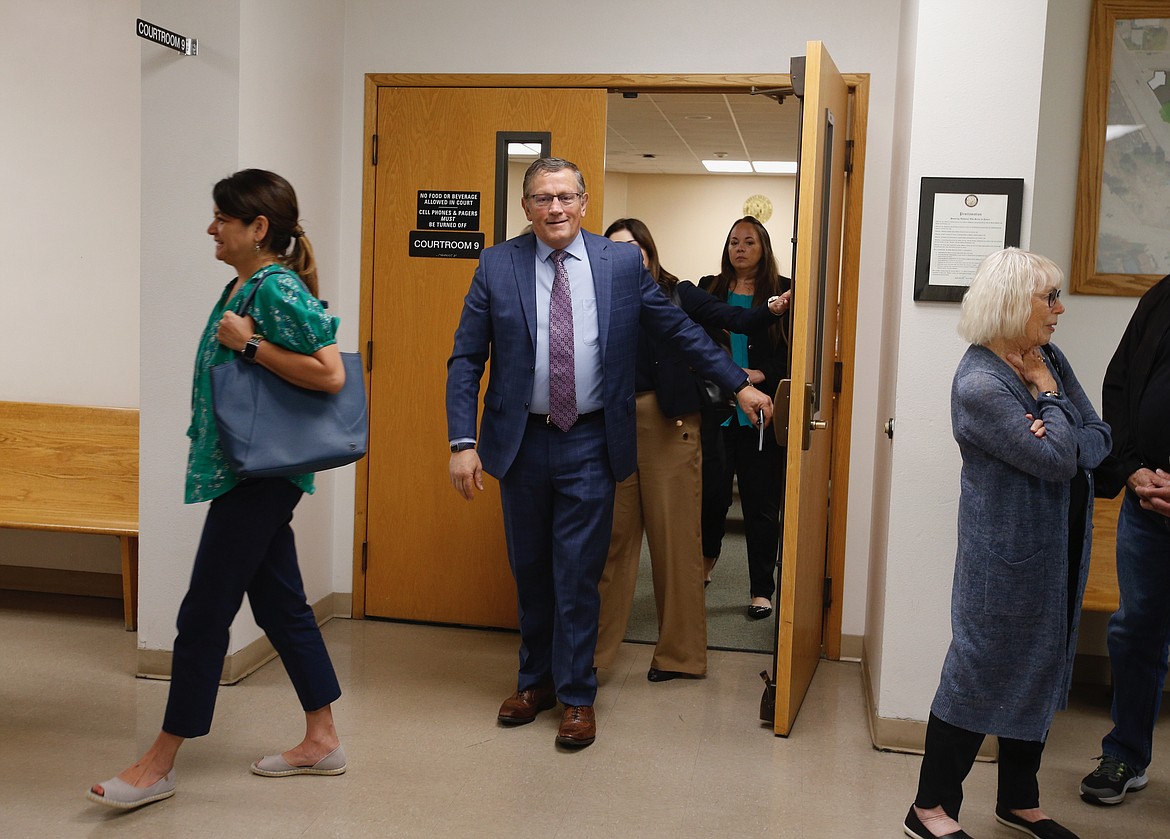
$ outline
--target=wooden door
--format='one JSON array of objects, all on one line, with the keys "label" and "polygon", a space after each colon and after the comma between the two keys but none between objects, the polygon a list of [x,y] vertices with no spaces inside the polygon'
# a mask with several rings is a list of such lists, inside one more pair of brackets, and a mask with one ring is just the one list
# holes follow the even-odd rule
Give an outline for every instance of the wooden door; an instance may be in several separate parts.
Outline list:
[{"label": "wooden door", "polygon": [[[497,482],[485,475],[485,490],[471,504],[459,498],[448,482],[449,453],[444,402],[446,363],[466,292],[477,263],[475,259],[410,256],[415,231],[420,230],[420,192],[477,193],[480,211],[470,232],[483,232],[486,246],[494,244],[497,132],[550,132],[552,154],[579,164],[592,198],[584,226],[596,232],[601,220],[605,129],[605,90],[383,87],[378,90],[371,307],[372,370],[370,376],[371,427],[368,464],[364,613],[369,616],[490,627],[517,626],[514,585],[508,567]],[[523,214],[517,199],[508,214]]]},{"label": "wooden door", "polygon": [[791,376],[787,455],[787,476],[778,623],[775,734],[788,735],[820,659],[823,629],[833,391],[833,365],[836,349],[849,93],[847,86],[821,42],[809,42],[806,55],[794,291]]}]

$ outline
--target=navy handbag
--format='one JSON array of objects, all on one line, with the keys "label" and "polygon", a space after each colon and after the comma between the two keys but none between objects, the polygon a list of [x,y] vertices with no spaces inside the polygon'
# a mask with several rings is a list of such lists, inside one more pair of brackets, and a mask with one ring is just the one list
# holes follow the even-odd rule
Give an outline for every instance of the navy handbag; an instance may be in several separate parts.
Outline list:
[{"label": "navy handbag", "polygon": [[[340,353],[346,373],[344,388],[335,394],[298,387],[261,366],[238,359],[210,368],[214,412],[222,448],[234,473],[243,478],[280,477],[326,470],[353,463],[366,455],[368,439],[368,413],[360,353]],[[246,313],[260,282],[240,309]]]}]

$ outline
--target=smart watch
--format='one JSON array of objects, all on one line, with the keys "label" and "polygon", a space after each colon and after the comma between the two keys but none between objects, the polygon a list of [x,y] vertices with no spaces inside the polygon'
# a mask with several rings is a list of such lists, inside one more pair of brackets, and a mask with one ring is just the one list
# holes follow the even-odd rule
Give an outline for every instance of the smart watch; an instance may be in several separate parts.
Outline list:
[{"label": "smart watch", "polygon": [[249,363],[254,364],[258,363],[256,356],[258,351],[259,346],[265,339],[260,334],[254,334],[246,343],[241,352],[243,360]]}]

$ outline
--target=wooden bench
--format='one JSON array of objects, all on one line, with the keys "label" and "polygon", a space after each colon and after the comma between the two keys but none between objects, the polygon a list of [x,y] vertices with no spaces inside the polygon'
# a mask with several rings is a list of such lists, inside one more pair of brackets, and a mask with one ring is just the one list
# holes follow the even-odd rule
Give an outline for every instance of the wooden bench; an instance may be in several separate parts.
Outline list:
[{"label": "wooden bench", "polygon": [[1119,607],[1119,596],[1116,569],[1116,527],[1123,494],[1113,499],[1095,498],[1094,503],[1094,530],[1091,550],[1090,569],[1082,604],[1083,610],[1090,611],[1112,613]]},{"label": "wooden bench", "polygon": [[136,629],[138,566],[138,520],[139,412],[135,409],[86,407],[36,403],[0,402],[0,527],[114,536],[120,541],[123,613],[127,630]]}]

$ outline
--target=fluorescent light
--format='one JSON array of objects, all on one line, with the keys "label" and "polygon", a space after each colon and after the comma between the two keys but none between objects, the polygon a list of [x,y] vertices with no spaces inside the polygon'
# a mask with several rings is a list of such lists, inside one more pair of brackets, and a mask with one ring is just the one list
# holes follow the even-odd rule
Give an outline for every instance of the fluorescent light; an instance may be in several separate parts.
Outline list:
[{"label": "fluorescent light", "polygon": [[736,160],[703,160],[702,163],[709,172],[718,173],[748,173],[753,172],[750,161]]},{"label": "fluorescent light", "polygon": [[752,165],[757,173],[778,174],[796,174],[797,170],[797,164],[793,161],[754,161]]},{"label": "fluorescent light", "polygon": [[539,156],[542,151],[540,143],[508,143],[508,156]]}]

